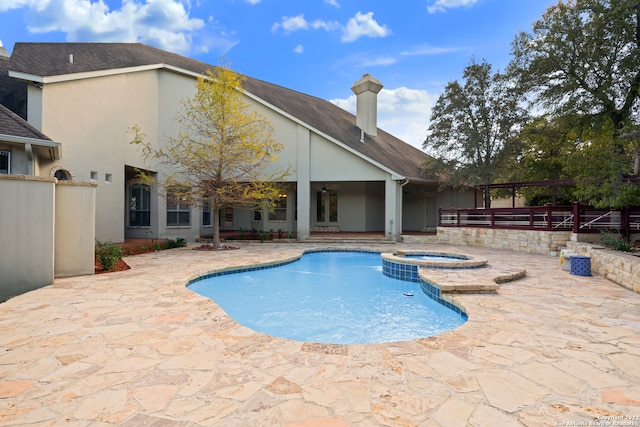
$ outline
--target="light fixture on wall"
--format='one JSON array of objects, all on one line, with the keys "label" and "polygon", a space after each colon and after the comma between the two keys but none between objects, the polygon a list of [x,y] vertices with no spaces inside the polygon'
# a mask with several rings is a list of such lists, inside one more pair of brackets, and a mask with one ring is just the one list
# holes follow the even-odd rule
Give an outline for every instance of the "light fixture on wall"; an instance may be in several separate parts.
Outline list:
[{"label": "light fixture on wall", "polygon": [[326,186],[323,185],[321,189],[322,191],[322,193],[326,193],[327,191],[327,190]]}]

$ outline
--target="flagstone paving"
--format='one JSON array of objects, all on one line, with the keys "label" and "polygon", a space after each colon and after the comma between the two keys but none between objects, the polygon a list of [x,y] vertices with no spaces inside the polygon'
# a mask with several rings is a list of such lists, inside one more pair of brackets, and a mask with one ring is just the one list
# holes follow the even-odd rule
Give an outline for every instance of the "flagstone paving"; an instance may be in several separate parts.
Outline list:
[{"label": "flagstone paving", "polygon": [[[477,248],[429,244],[429,249],[487,257],[492,268],[432,276],[443,284],[483,281],[496,272],[510,274],[524,266],[527,275],[518,280],[501,284],[497,294],[463,294],[450,296],[470,317],[460,328],[437,336],[406,342],[370,345],[332,345],[291,341],[257,333],[233,321],[213,302],[186,289],[187,280],[213,270],[297,258],[305,249],[327,247],[321,244],[252,244],[238,242],[239,250],[210,252],[176,249],[126,258],[132,270],[111,274],[59,279],[52,285],[0,303],[0,426],[120,425],[137,426],[286,426],[291,427],[342,426],[495,426],[640,425],[640,296],[598,276],[573,276],[560,268],[557,258]],[[390,251],[389,244],[362,248]],[[395,245],[399,249],[425,249],[416,245]],[[359,244],[339,244],[339,248],[361,248]]]}]

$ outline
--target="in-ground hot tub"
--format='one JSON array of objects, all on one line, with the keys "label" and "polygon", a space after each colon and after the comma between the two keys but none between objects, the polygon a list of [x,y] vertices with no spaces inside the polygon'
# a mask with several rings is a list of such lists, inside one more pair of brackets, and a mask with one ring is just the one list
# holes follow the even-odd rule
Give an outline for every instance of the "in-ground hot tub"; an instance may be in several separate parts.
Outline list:
[{"label": "in-ground hot tub", "polygon": [[437,269],[467,269],[480,268],[486,266],[488,261],[484,258],[474,257],[460,254],[423,251],[403,251],[392,253],[381,253],[383,274],[393,278],[415,282],[421,282],[418,272],[419,267]]}]

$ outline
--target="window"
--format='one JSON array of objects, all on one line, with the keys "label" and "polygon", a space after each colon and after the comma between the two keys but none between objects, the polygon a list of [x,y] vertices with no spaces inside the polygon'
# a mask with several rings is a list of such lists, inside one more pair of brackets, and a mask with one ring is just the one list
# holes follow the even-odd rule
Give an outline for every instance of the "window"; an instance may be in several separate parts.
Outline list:
[{"label": "window", "polygon": [[150,226],[150,188],[148,185],[136,184],[129,187],[129,226],[134,227],[146,227]]},{"label": "window", "polygon": [[63,169],[60,169],[55,172],[54,177],[59,180],[72,180],[71,174],[67,171]]},{"label": "window", "polygon": [[282,193],[274,203],[272,211],[270,211],[269,216],[269,221],[286,221],[287,195]]},{"label": "window", "polygon": [[188,188],[180,187],[176,187],[169,190],[167,194],[167,226],[190,226],[190,216],[191,210],[187,197],[189,192]]},{"label": "window", "polygon": [[209,201],[205,201],[203,202],[202,213],[202,225],[205,226],[212,226],[212,222],[211,207]]},{"label": "window", "polygon": [[262,207],[256,207],[253,211],[252,221],[254,222],[258,222],[262,221]]},{"label": "window", "polygon": [[0,174],[9,174],[10,172],[10,152],[8,151],[0,151]]},{"label": "window", "polygon": [[105,175],[105,182],[108,183],[112,183],[112,175],[113,174],[107,173]]},{"label": "window", "polygon": [[94,181],[98,180],[98,172],[96,171],[92,171],[91,170],[90,175],[91,180],[95,180]]}]

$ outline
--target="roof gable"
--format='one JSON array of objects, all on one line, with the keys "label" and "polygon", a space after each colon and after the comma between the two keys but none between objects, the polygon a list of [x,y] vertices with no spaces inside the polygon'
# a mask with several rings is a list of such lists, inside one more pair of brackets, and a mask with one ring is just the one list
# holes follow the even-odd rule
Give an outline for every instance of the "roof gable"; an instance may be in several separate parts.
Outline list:
[{"label": "roof gable", "polygon": [[[368,159],[393,171],[400,176],[411,178],[420,178],[422,174],[421,163],[430,158],[427,154],[380,129],[376,138],[366,135],[361,143],[361,130],[355,125],[356,119],[354,115],[325,100],[252,78],[248,76],[243,87],[249,93],[306,124],[312,129],[318,131],[343,144]],[[193,73],[202,74],[215,66],[139,43],[16,43],[8,67],[10,71],[45,77],[163,64]]]},{"label": "roof gable", "polygon": [[45,135],[26,121],[3,105],[0,104],[0,134],[24,138],[27,138],[46,141],[50,141],[52,140]]}]

